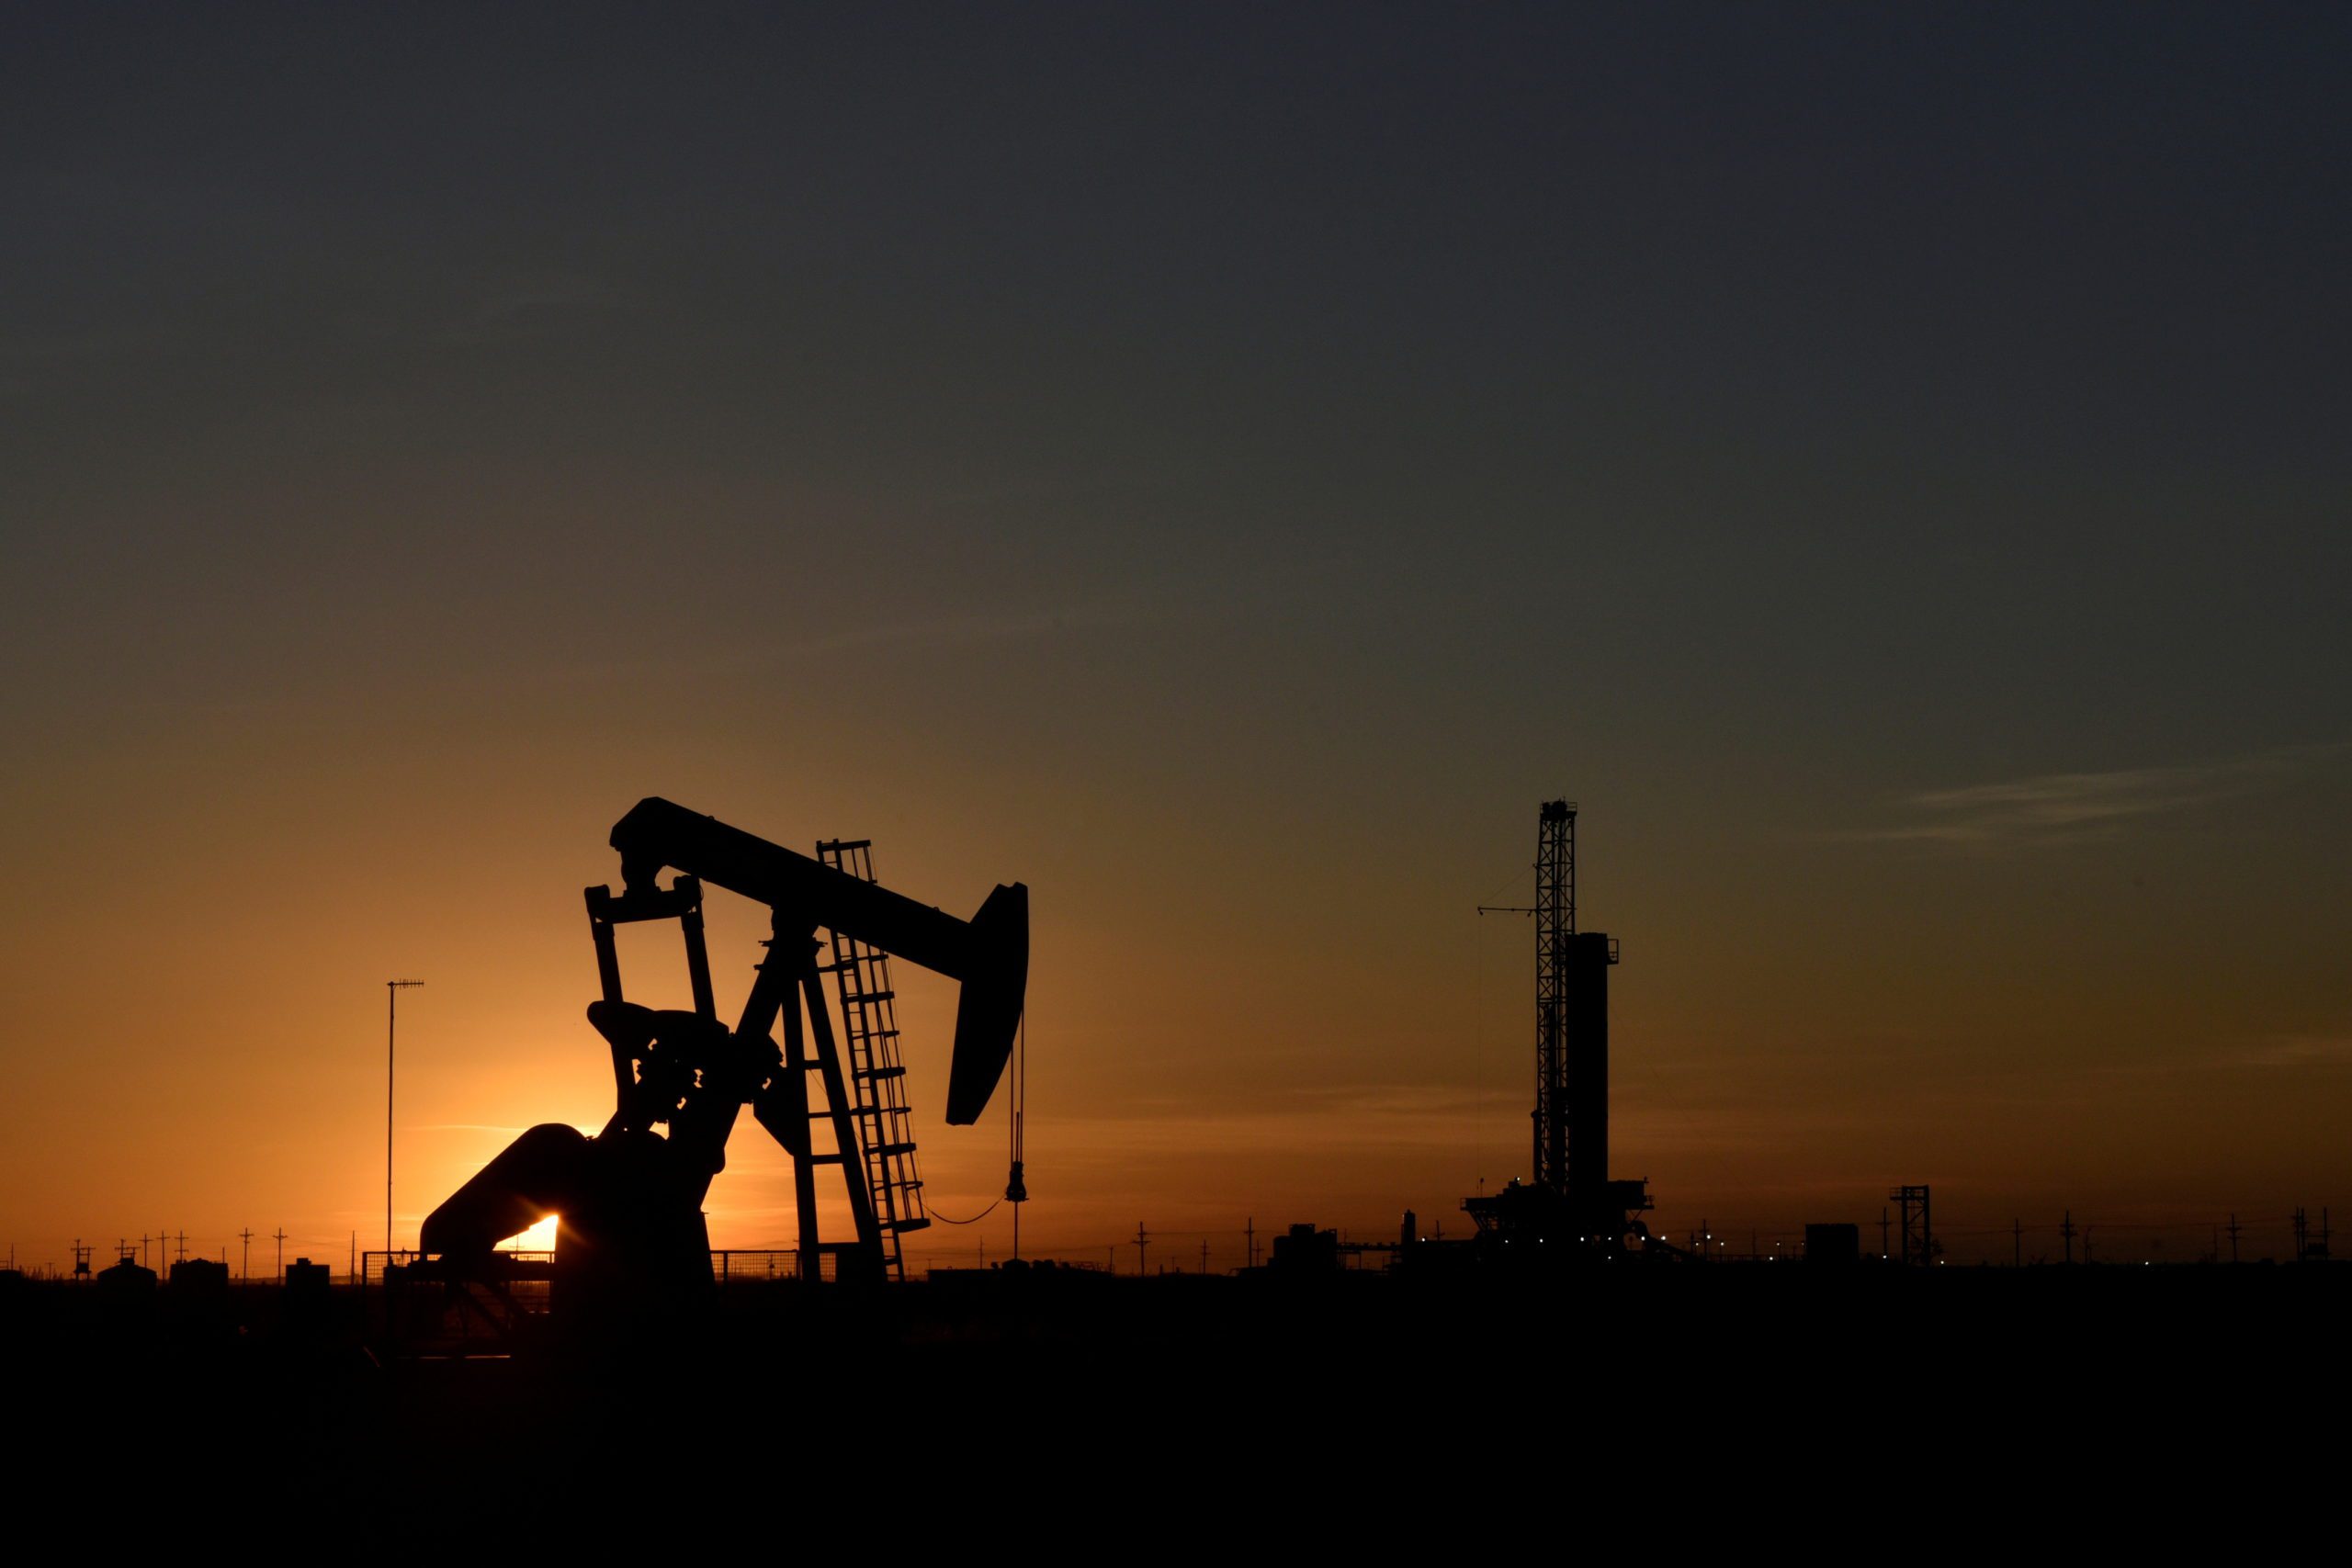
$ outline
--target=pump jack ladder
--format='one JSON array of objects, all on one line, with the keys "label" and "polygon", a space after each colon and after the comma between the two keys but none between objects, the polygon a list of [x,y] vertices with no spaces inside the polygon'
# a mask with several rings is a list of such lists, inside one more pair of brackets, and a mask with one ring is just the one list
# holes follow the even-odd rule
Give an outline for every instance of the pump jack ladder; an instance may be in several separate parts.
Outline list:
[{"label": "pump jack ladder", "polygon": [[[850,1065],[851,1110],[862,1152],[866,1188],[871,1195],[884,1266],[892,1279],[904,1279],[901,1234],[928,1227],[905,1085],[888,954],[838,931],[829,931],[832,962],[820,966],[835,978]],[[875,883],[870,840],[824,840],[816,845],[820,862],[864,882]]]}]

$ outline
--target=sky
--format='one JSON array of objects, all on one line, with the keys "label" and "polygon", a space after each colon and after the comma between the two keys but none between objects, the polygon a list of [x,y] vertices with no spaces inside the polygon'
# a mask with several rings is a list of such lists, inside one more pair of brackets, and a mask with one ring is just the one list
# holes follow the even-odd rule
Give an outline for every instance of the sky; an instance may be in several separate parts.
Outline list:
[{"label": "sky", "polygon": [[[1583,923],[1623,941],[1613,995],[1616,1174],[1650,1179],[1661,1230],[1789,1239],[1808,1221],[1874,1223],[1894,1184],[1930,1182],[1951,1259],[2056,1254],[2061,1214],[2102,1226],[2102,1257],[2189,1257],[2233,1212],[2274,1252],[2295,1204],[2352,1206],[2352,1004],[2341,897],[2352,855],[2352,460],[2346,457],[2351,22],[2335,8],[1926,6],[15,7],[0,28],[0,817],[1,1241],[33,1264],[165,1230],[234,1262],[243,1228],[337,1261],[382,1235],[386,979],[404,976],[395,1117],[397,1238],[525,1125],[610,1113],[582,887],[616,879],[610,824],[655,794],[789,845],[871,837],[882,881],[958,914],[1020,879],[1035,918],[1024,1247],[1081,1258],[1238,1265],[1245,1226],[1466,1227],[1460,1199],[1525,1173],[1532,1070],[1532,933],[1476,906],[1525,902],[1540,801],[1579,801]],[[935,1211],[978,1215],[1004,1180],[1004,1101],[977,1128],[942,1126],[953,987],[901,969],[910,1077]],[[791,1246],[789,1168],[748,1121],[708,1202],[718,1246]],[[728,1011],[758,956],[756,911],[714,898],[711,951]],[[1003,1210],[912,1238],[919,1263],[1003,1256]],[[633,996],[684,995],[677,956],[650,935],[624,946]]]}]

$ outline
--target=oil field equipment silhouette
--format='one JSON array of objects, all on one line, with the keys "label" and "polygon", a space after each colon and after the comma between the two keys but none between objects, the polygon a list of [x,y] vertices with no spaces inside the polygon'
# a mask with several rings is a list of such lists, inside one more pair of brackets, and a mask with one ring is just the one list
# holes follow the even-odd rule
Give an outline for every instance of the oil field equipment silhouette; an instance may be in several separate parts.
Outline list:
[{"label": "oil field equipment silhouette", "polygon": [[[714,1286],[703,1201],[744,1106],[793,1157],[800,1234],[799,1276],[876,1280],[899,1269],[899,1235],[926,1225],[902,1077],[888,963],[898,956],[960,982],[945,1120],[963,1126],[978,1120],[1004,1075],[1023,1011],[1028,963],[1027,887],[997,886],[967,922],[886,889],[872,879],[870,848],[862,841],[828,841],[814,860],[660,798],[646,798],[615,825],[610,842],[620,854],[623,891],[594,886],[585,894],[603,995],[587,1015],[610,1049],[617,1107],[594,1137],[560,1122],[531,1127],[424,1221],[419,1261],[386,1269],[388,1295],[430,1283],[480,1305],[479,1288],[510,1306],[516,1269],[494,1252],[498,1244],[552,1214],[559,1217],[549,1303],[566,1329],[613,1329],[691,1304]],[[704,938],[703,889],[706,883],[768,906],[773,931],[741,1013],[731,1027],[719,1018]],[[675,919],[683,935],[693,1009],[656,1011],[625,999],[615,934],[621,924]],[[842,1241],[819,1240],[816,1168],[836,1167],[845,1188],[854,1234]],[[823,976],[831,973],[841,998],[848,1051],[832,1027]],[[809,1074],[820,1077],[823,1107],[812,1106]],[[666,889],[657,880],[666,867],[680,873]]]},{"label": "oil field equipment silhouette", "polygon": [[1511,1249],[1543,1247],[1546,1256],[1673,1252],[1651,1235],[1639,1214],[1652,1208],[1646,1179],[1615,1180],[1609,1177],[1609,972],[1620,960],[1617,938],[1577,930],[1575,804],[1556,799],[1540,807],[1535,900],[1532,907],[1480,907],[1480,912],[1532,915],[1535,930],[1536,1073],[1531,1180],[1513,1179],[1498,1192],[1464,1201],[1483,1245]]}]

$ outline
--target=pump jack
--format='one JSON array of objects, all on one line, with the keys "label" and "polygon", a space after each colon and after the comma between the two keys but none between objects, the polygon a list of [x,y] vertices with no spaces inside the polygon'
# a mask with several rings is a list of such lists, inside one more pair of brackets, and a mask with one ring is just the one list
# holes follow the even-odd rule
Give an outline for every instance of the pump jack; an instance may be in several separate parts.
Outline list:
[{"label": "pump jack", "polygon": [[[829,1249],[843,1281],[881,1277],[882,1241],[817,960],[819,929],[829,930],[961,982],[945,1120],[959,1126],[978,1121],[1003,1075],[1023,1010],[1028,960],[1027,888],[1020,882],[996,886],[968,922],[665,800],[650,796],[616,824],[609,841],[621,857],[623,891],[594,886],[584,890],[603,994],[587,1017],[611,1050],[617,1108],[594,1136],[560,1122],[531,1127],[425,1219],[419,1242],[429,1269],[447,1280],[492,1278],[496,1245],[551,1214],[560,1215],[553,1277],[555,1309],[576,1328],[621,1327],[690,1303],[713,1288],[702,1202],[743,1106],[793,1156],[800,1201],[804,1278],[817,1277],[810,1167],[837,1164],[846,1184],[856,1239]],[[731,1029],[718,1017],[702,927],[705,883],[768,906],[773,933],[742,1012]],[[625,999],[614,932],[618,924],[675,919],[685,946],[692,1010],[654,1010]],[[833,1148],[815,1151],[809,1131],[816,1116],[831,1119]],[[829,1110],[810,1112],[808,1072],[820,1073]],[[665,867],[680,873],[666,889],[657,880]],[[781,1019],[781,1050],[769,1031]]]}]

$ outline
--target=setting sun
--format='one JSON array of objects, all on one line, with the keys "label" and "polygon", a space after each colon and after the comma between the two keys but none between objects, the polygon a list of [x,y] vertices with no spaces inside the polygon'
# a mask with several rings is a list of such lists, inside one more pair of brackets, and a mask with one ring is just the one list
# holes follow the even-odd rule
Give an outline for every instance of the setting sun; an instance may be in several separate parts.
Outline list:
[{"label": "setting sun", "polygon": [[549,1214],[536,1224],[500,1244],[499,1250],[516,1252],[550,1252],[554,1250],[560,1215]]}]

